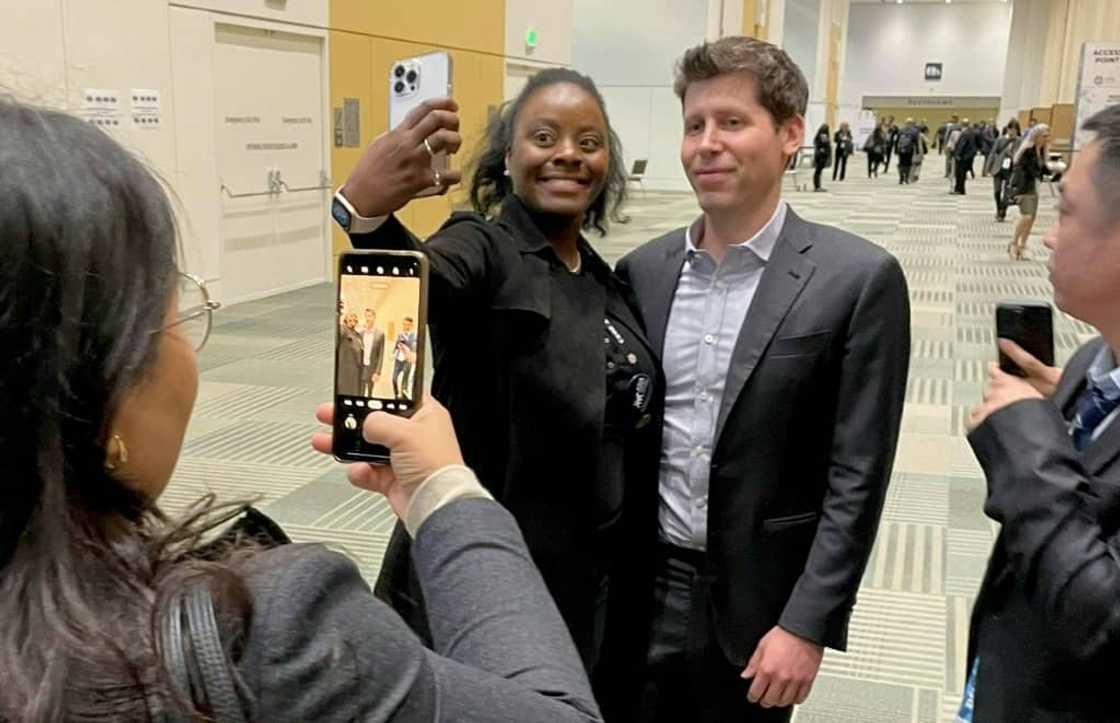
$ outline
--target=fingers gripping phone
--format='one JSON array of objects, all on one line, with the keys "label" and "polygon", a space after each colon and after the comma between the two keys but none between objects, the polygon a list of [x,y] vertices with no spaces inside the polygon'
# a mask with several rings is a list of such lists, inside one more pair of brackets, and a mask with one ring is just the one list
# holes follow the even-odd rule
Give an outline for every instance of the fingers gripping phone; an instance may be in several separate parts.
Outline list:
[{"label": "fingers gripping phone", "polygon": [[428,261],[422,253],[404,251],[351,251],[340,255],[338,279],[333,439],[333,454],[338,460],[388,464],[390,452],[386,447],[365,442],[361,432],[365,416],[375,410],[409,417],[419,405],[423,387],[428,283]]},{"label": "fingers gripping phone", "polygon": [[[1045,365],[1054,366],[1054,348],[1052,310],[1048,303],[1039,301],[1026,301],[1022,302],[1003,302],[998,304],[996,310],[996,330],[997,338],[1006,338],[1013,341]],[[1000,350],[999,355],[1000,370],[1021,377],[1027,375],[1009,358]]]},{"label": "fingers gripping phone", "polygon": [[[428,99],[452,96],[452,59],[447,52],[434,52],[424,55],[395,61],[391,66],[388,80],[389,96],[389,130],[396,128],[410,111]],[[446,152],[435,152],[432,158],[432,169],[441,174],[449,168],[449,158]],[[435,185],[419,193],[417,197],[437,195],[444,189]]]}]

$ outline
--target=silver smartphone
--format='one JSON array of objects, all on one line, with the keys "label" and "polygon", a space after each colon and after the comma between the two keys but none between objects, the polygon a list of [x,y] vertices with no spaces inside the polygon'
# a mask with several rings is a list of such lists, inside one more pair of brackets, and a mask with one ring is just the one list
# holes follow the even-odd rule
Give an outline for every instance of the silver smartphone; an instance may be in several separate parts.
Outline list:
[{"label": "silver smartphone", "polygon": [[[419,56],[397,60],[391,63],[388,80],[389,102],[389,129],[396,128],[409,112],[425,100],[442,97],[452,97],[452,58],[447,52],[433,52]],[[442,173],[450,167],[448,153],[440,152],[435,154],[432,160],[433,169]],[[437,195],[443,190],[436,185],[417,194],[418,197]]]}]

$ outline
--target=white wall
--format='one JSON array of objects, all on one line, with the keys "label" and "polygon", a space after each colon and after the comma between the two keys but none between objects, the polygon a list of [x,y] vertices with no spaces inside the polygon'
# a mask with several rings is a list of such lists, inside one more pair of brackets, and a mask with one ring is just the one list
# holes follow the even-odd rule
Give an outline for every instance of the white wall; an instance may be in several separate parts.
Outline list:
[{"label": "white wall", "polygon": [[673,66],[684,50],[705,40],[708,29],[708,0],[574,0],[572,66],[592,77],[605,97],[612,125],[622,140],[627,167],[636,159],[647,158],[646,186],[651,189],[686,190],[690,188],[679,161],[682,126],[680,102],[672,92]]},{"label": "white wall", "polygon": [[[506,28],[505,53],[508,59],[514,59],[520,64],[547,66],[551,65],[564,66],[571,64],[573,37],[573,0],[506,0],[505,17]],[[525,46],[525,33],[530,26],[538,30],[538,45],[531,49]]]},{"label": "white wall", "polygon": [[825,93],[824,82],[816,83],[819,50],[823,39],[823,46],[827,54],[827,33],[822,39],[821,26],[821,0],[786,0],[785,6],[784,33],[781,46],[801,69],[809,85],[811,99],[823,101]]},{"label": "white wall", "polygon": [[[851,5],[840,99],[842,105],[859,105],[864,95],[951,95],[1000,96],[1003,87],[1010,28],[1010,3],[909,4],[855,4]],[[944,74],[942,82],[928,83],[923,79],[925,62],[942,62]]]},{"label": "white wall", "polygon": [[[172,187],[183,237],[185,268],[208,278],[220,299],[222,291],[222,225],[214,140],[215,120],[212,56],[216,21],[282,29],[326,38],[326,32],[307,25],[326,26],[328,0],[129,0],[0,0],[0,86],[26,101],[81,112],[84,88],[111,89],[121,93],[121,127],[111,131],[115,138],[146,161]],[[134,128],[129,121],[129,89],[158,89],[162,107],[159,127]],[[324,234],[324,259],[329,258],[328,237]],[[328,139],[324,131],[324,152],[329,160]]]}]

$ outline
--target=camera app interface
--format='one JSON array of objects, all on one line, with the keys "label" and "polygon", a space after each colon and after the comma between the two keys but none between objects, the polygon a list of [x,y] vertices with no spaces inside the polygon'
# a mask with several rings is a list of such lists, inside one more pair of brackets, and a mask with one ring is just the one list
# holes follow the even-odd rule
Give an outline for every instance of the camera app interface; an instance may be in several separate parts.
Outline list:
[{"label": "camera app interface", "polygon": [[344,429],[351,431],[358,429],[365,414],[371,411],[405,412],[413,408],[418,397],[415,388],[421,284],[419,270],[414,259],[388,260],[382,259],[344,260],[340,279],[338,304],[339,312],[335,387]]}]

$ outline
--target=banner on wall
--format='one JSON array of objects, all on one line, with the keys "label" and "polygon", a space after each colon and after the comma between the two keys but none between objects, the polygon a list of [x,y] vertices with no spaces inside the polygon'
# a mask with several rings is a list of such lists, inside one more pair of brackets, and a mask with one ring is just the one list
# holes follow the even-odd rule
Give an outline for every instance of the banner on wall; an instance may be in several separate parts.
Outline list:
[{"label": "banner on wall", "polygon": [[1078,80],[1075,116],[1074,151],[1079,151],[1087,141],[1087,134],[1081,130],[1082,124],[1097,112],[1109,106],[1120,104],[1120,42],[1088,42],[1083,44]]},{"label": "banner on wall", "polygon": [[855,148],[861,150],[872,133],[876,125],[877,121],[875,113],[866,109],[860,111],[859,115],[852,124],[853,143]]}]

